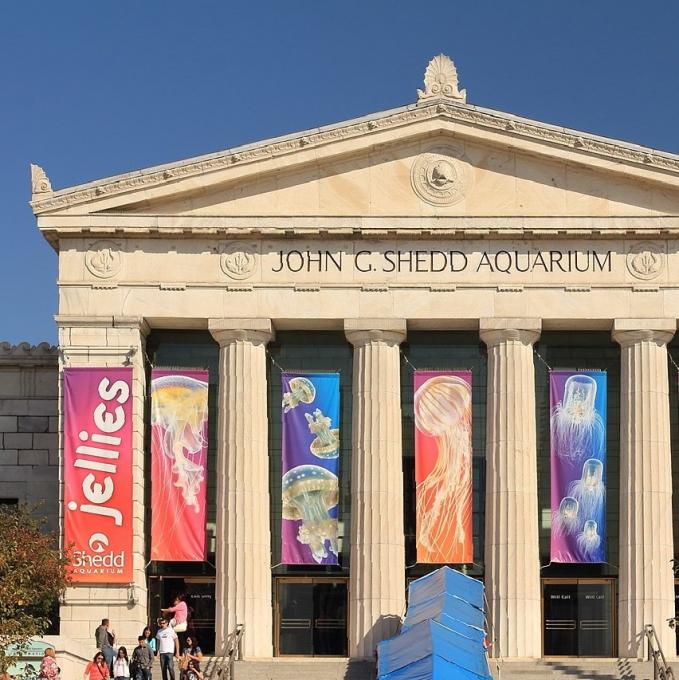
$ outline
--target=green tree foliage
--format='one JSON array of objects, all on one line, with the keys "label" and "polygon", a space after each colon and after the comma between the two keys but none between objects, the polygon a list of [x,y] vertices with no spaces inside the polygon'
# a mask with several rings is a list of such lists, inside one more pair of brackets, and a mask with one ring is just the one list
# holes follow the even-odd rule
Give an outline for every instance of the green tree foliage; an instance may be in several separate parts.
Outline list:
[{"label": "green tree foliage", "polygon": [[16,662],[32,636],[44,634],[50,624],[49,616],[68,582],[68,557],[59,551],[57,535],[43,531],[44,521],[34,516],[35,509],[25,505],[13,506],[0,506],[0,678],[5,676],[7,669]]}]

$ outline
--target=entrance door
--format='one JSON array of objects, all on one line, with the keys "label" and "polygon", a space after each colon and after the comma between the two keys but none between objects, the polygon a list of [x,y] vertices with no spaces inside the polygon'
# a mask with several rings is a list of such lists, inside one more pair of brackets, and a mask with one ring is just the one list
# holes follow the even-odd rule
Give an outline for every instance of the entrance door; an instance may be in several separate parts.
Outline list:
[{"label": "entrance door", "polygon": [[347,634],[346,619],[347,597],[347,579],[317,578],[278,578],[276,582],[276,655],[326,656],[347,656]]},{"label": "entrance door", "polygon": [[615,589],[613,579],[543,579],[543,656],[566,656],[611,657],[615,655],[614,615]]}]

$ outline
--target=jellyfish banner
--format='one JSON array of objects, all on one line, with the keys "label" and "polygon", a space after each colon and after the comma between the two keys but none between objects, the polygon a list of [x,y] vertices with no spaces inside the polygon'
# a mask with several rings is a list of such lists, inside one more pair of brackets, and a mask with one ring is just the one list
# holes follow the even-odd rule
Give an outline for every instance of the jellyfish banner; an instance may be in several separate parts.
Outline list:
[{"label": "jellyfish banner", "polygon": [[63,497],[64,545],[72,547],[71,576],[75,583],[127,583],[132,580],[133,488],[132,407],[132,367],[110,368],[64,368],[63,375],[63,404],[64,412],[63,435]]},{"label": "jellyfish banner", "polygon": [[338,564],[337,518],[339,493],[339,420],[340,414],[339,373],[297,373],[283,372],[282,377],[283,398],[282,403],[282,564],[316,564],[331,565]]},{"label": "jellyfish banner", "polygon": [[415,464],[416,492],[416,531],[417,561],[423,563],[471,563],[473,558],[472,507],[472,403],[470,371],[414,371]]},{"label": "jellyfish banner", "polygon": [[605,523],[606,499],[606,433],[607,375],[601,371],[551,371],[550,376],[551,495],[552,524],[551,529],[551,562],[596,563],[605,561],[606,528]]},{"label": "jellyfish banner", "polygon": [[154,370],[151,376],[151,413],[152,507],[151,560],[166,561],[203,561],[206,556],[206,476],[208,421],[208,372],[203,370]]}]

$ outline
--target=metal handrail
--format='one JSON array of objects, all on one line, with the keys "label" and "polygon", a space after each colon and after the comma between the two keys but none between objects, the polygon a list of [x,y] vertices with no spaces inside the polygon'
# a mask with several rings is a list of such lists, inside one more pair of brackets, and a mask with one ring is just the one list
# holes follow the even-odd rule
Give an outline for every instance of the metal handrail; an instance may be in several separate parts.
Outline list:
[{"label": "metal handrail", "polygon": [[232,680],[235,660],[239,660],[243,658],[242,651],[242,640],[245,628],[244,624],[237,624],[235,629],[228,635],[223,645],[221,654],[217,658],[213,666],[209,675],[210,679],[217,678],[220,680]]},{"label": "metal handrail", "polygon": [[646,624],[644,627],[644,633],[648,643],[648,660],[653,660],[654,670],[654,680],[674,680],[675,677],[672,668],[668,665],[660,644],[655,628],[653,624]]}]

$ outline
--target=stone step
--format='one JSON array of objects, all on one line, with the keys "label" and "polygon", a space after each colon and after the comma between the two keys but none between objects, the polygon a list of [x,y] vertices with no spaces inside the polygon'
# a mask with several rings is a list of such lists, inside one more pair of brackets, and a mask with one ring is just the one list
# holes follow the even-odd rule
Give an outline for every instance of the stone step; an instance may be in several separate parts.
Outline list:
[{"label": "stone step", "polygon": [[653,680],[653,662],[632,661],[628,659],[584,660],[577,659],[549,660],[543,659],[530,662],[513,662],[509,661],[501,662],[491,659],[490,666],[493,677],[497,680]]},{"label": "stone step", "polygon": [[[653,662],[641,662],[624,659],[591,660],[585,659],[542,660],[516,662],[508,661],[498,661],[490,659],[490,669],[495,680],[653,680]],[[375,664],[371,662],[343,659],[301,658],[278,658],[267,660],[251,660],[235,662],[233,680],[375,680]],[[207,672],[205,677],[211,680],[217,680],[216,673],[212,679]],[[204,664],[206,671],[211,666]]]},{"label": "stone step", "polygon": [[236,661],[234,668],[234,680],[374,680],[375,674],[375,664],[371,662],[349,660],[345,658],[335,659],[310,658],[306,659],[292,659],[279,658],[272,660]]}]

